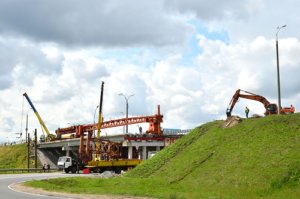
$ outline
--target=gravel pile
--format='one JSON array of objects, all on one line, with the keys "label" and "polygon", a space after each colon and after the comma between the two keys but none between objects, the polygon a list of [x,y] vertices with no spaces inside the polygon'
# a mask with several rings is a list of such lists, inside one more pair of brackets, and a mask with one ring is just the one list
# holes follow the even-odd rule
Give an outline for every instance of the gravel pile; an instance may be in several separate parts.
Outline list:
[{"label": "gravel pile", "polygon": [[100,173],[93,174],[93,177],[96,178],[106,178],[107,179],[113,177],[119,177],[120,175],[121,174],[117,174],[113,171],[106,171],[100,174]]}]

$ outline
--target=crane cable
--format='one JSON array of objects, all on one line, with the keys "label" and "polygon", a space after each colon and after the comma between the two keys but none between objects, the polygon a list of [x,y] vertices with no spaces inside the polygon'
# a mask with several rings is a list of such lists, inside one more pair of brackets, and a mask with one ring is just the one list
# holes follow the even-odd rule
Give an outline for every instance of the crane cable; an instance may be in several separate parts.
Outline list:
[{"label": "crane cable", "polygon": [[22,134],[22,130],[23,126],[22,128],[23,121],[23,117],[24,103],[24,95],[23,97],[22,107],[21,120],[21,125],[20,136],[20,138]]}]

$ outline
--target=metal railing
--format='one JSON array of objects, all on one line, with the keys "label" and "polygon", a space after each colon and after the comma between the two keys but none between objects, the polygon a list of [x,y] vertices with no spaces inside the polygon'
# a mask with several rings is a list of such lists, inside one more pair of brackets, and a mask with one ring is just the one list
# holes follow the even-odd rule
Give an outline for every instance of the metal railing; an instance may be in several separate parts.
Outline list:
[{"label": "metal railing", "polygon": [[25,143],[27,142],[24,140],[20,140],[22,141],[14,142],[16,141],[12,142],[8,142],[0,143],[0,147],[4,146],[15,145]]},{"label": "metal railing", "polygon": [[[6,172],[4,173],[9,172],[22,171],[22,172],[26,171],[24,172],[40,172],[44,171],[42,168],[26,168],[24,169],[0,169],[0,172]],[[56,169],[45,169],[45,173],[46,172],[55,171],[59,171]]]},{"label": "metal railing", "polygon": [[164,135],[174,135],[187,134],[194,129],[187,129],[185,130],[174,130],[168,131],[168,130],[163,132]]}]

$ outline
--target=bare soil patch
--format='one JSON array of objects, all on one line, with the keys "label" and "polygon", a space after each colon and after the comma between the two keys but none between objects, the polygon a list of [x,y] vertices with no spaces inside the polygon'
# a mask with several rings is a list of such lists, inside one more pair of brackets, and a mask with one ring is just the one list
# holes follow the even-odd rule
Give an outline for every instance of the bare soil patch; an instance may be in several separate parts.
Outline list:
[{"label": "bare soil patch", "polygon": [[82,194],[74,194],[58,192],[54,192],[46,191],[40,188],[35,188],[24,186],[20,183],[21,184],[16,184],[10,185],[10,188],[16,191],[22,192],[35,195],[47,196],[56,197],[66,198],[79,199],[150,199],[152,198],[141,197],[121,196],[108,196],[102,195]]},{"label": "bare soil patch", "polygon": [[224,123],[223,123],[219,126],[223,128],[228,128],[233,126],[243,121],[244,119],[245,118],[241,118],[238,116],[230,116],[232,117],[227,117],[227,118]]}]

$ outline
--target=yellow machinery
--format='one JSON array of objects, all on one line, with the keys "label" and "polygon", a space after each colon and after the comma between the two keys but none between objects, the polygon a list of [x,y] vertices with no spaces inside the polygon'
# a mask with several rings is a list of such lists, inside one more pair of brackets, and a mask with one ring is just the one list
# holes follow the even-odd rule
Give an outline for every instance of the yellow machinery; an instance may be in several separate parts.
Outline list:
[{"label": "yellow machinery", "polygon": [[[99,110],[98,124],[97,135],[97,139],[100,139],[101,128],[102,116],[102,110],[103,94],[104,87],[104,83],[102,80],[101,91],[100,101]],[[100,158],[99,154],[96,154],[94,160],[96,161],[100,161]],[[96,150],[99,150],[99,144],[97,141],[96,146]]]},{"label": "yellow machinery", "polygon": [[[51,138],[55,138],[56,136],[52,134],[50,134],[47,128],[39,114],[32,103],[28,95],[26,94],[28,93],[24,93],[23,96],[25,96],[25,97],[33,110],[39,121],[41,126],[42,126],[42,129],[43,135],[41,135],[40,139],[42,142],[45,141],[47,142],[51,140]],[[45,135],[44,131],[46,132],[47,136],[46,138]]]}]

